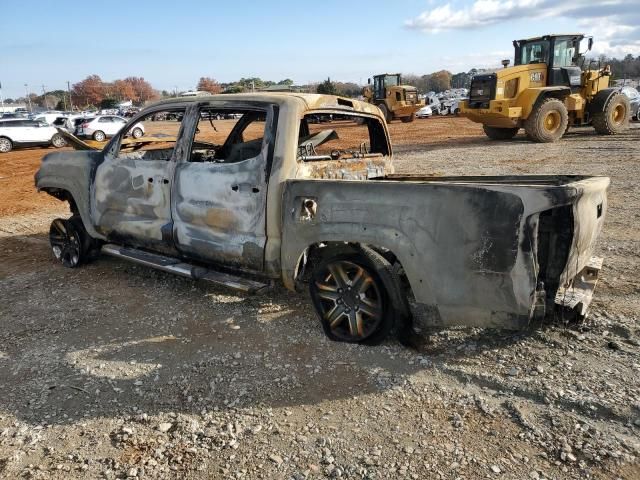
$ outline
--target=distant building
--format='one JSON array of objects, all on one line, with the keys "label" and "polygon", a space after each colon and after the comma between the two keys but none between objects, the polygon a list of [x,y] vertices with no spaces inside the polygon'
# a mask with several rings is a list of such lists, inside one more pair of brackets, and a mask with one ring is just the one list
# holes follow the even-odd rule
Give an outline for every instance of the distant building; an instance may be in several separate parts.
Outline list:
[{"label": "distant building", "polygon": [[309,89],[307,87],[291,85],[281,84],[283,85],[272,85],[268,87],[261,88],[259,91],[266,92],[286,92],[305,93],[309,93]]},{"label": "distant building", "polygon": [[13,113],[17,110],[27,110],[25,104],[10,104],[4,103],[4,105],[0,107],[0,113]]},{"label": "distant building", "polygon": [[211,93],[206,91],[185,91],[187,92],[183,92],[178,96],[183,97],[203,96],[205,96],[211,95]]}]

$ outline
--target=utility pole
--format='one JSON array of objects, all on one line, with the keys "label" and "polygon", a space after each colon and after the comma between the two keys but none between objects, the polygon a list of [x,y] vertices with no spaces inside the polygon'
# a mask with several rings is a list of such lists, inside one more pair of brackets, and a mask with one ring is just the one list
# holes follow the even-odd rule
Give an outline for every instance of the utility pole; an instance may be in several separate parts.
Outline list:
[{"label": "utility pole", "polygon": [[29,108],[29,112],[33,114],[31,100],[29,94],[28,84],[26,83],[24,84],[25,88],[26,96],[28,102]]},{"label": "utility pole", "polygon": [[69,99],[70,111],[73,111],[73,105],[71,97],[70,84],[69,80],[68,82],[67,80],[67,84]]},{"label": "utility pole", "polygon": [[49,109],[48,104],[46,97],[45,88],[45,84],[41,85],[42,89],[43,99],[44,105],[47,110]]}]

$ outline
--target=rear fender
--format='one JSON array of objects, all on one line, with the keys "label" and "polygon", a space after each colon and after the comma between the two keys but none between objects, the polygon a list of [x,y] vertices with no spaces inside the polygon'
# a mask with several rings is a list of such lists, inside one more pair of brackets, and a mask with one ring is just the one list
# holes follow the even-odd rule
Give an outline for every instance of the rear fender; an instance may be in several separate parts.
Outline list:
[{"label": "rear fender", "polygon": [[598,92],[592,100],[588,103],[587,109],[590,115],[594,115],[595,114],[603,111],[606,105],[613,95],[619,92],[619,89],[615,88],[608,88],[602,90]]}]

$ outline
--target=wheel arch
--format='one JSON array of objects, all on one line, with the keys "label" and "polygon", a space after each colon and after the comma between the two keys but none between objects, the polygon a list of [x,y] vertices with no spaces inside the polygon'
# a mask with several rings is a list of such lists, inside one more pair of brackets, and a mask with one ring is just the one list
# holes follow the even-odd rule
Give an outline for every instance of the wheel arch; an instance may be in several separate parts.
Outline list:
[{"label": "wheel arch", "polygon": [[83,197],[73,193],[73,189],[66,187],[43,184],[43,185],[37,184],[38,191],[43,191],[63,202],[68,202],[72,215],[79,216],[86,230],[92,238],[104,239],[104,237],[95,230],[92,224],[88,207],[88,202],[82,202]]},{"label": "wheel arch", "polygon": [[528,118],[534,110],[540,106],[546,99],[553,98],[557,99],[563,102],[571,93],[571,89],[569,87],[559,86],[554,87],[545,87],[533,89],[529,89],[522,93],[522,98],[523,107],[522,114],[523,112],[522,119],[524,120]]},{"label": "wheel arch", "polygon": [[587,110],[591,116],[596,113],[603,112],[605,107],[609,101],[615,94],[620,93],[620,90],[617,88],[608,88],[600,91],[596,94],[592,100],[588,103]]},{"label": "wheel arch", "polygon": [[[302,290],[302,285],[307,282],[314,267],[320,263],[327,255],[331,255],[343,253],[359,253],[364,248],[371,249],[386,259],[392,266],[396,266],[403,272],[406,278],[406,282],[399,286],[409,299],[414,296],[412,283],[404,267],[411,260],[401,258],[388,248],[380,245],[370,243],[335,241],[320,241],[309,245],[298,255],[295,263],[295,267],[284,281],[286,286],[293,289]],[[422,284],[422,279],[417,280]]]}]

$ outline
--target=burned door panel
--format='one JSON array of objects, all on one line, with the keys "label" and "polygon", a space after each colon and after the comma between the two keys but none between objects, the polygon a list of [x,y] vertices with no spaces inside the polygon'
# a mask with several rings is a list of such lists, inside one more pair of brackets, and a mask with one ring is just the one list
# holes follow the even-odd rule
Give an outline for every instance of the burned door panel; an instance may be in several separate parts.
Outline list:
[{"label": "burned door panel", "polygon": [[163,227],[171,222],[170,199],[170,184],[173,172],[173,163],[163,160],[141,160],[129,158],[107,158],[97,169],[93,186],[92,205],[93,219],[96,230],[111,239],[118,239],[135,244],[150,245],[167,243],[163,237]]},{"label": "burned door panel", "polygon": [[175,240],[179,250],[190,255],[215,262],[258,270],[262,268],[266,224],[265,217],[266,196],[265,173],[265,158],[262,152],[258,157],[234,164],[200,163],[182,163],[177,167],[175,197],[173,211]]},{"label": "burned door panel", "polygon": [[[174,222],[174,235],[177,248],[188,256],[251,271],[263,271],[264,252],[266,241],[267,175],[274,139],[274,111],[266,106],[226,104],[222,106],[210,105],[204,107],[199,114],[202,118],[196,130],[192,149],[189,156],[177,165],[172,213]],[[242,112],[242,116],[224,139],[220,136],[223,127],[229,128],[220,121],[218,129],[210,118],[214,117],[235,117],[237,111]]]}]

